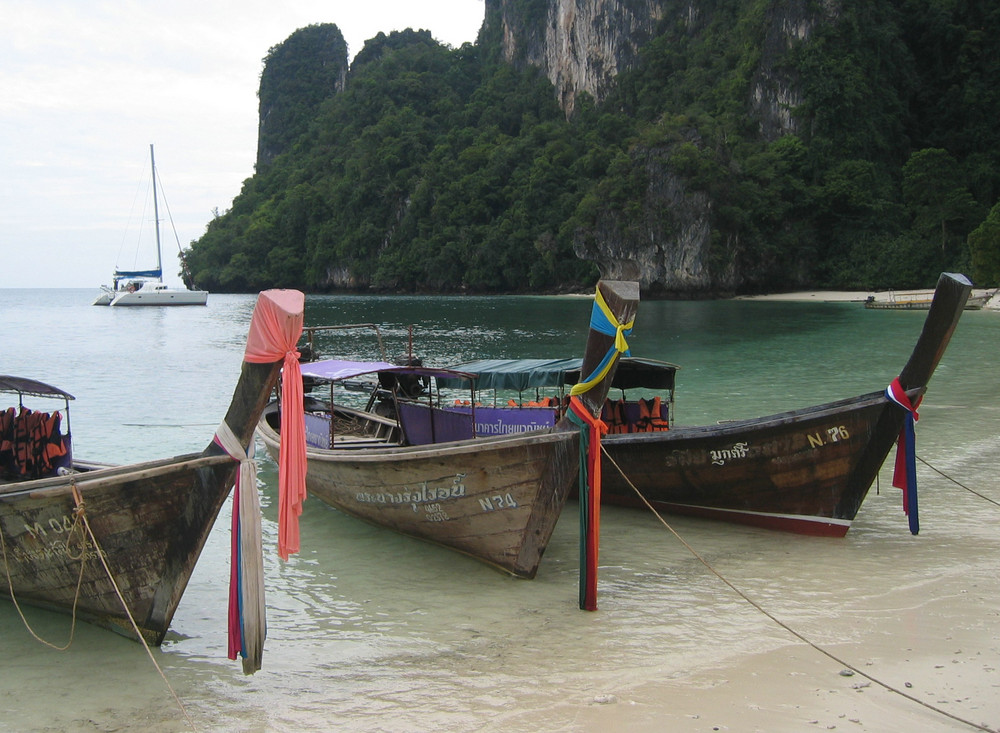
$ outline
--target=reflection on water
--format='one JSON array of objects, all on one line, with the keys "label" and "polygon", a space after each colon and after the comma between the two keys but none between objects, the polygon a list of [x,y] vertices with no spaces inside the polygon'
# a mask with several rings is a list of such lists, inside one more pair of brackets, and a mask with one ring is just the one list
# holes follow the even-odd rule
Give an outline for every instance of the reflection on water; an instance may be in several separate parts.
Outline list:
[{"label": "reflection on water", "polygon": [[[276,556],[276,469],[265,457],[260,470],[265,519],[268,634],[262,671],[248,679],[226,655],[229,506],[223,511],[156,659],[200,730],[607,731],[606,718],[630,730],[707,730],[755,710],[741,689],[724,690],[746,662],[772,665],[751,672],[754,694],[793,697],[785,707],[769,709],[761,730],[848,727],[840,712],[873,721],[890,709],[902,728],[948,728],[950,722],[886,692],[858,691],[837,664],[802,645],[727,588],[649,513],[611,508],[603,514],[598,613],[577,610],[578,528],[575,502],[566,509],[534,581],[512,580],[468,558],[358,522],[312,499],[301,520],[302,552],[285,564]],[[996,610],[997,509],[920,464],[921,535],[911,536],[886,468],[844,539],[808,538],[673,516],[664,519],[717,571],[784,622],[858,666],[893,681],[934,679],[935,689],[912,688],[933,703],[946,694],[953,712],[1000,723],[995,691],[1000,625]],[[226,407],[237,374],[252,298],[211,295],[208,308],[113,313],[63,290],[40,302],[13,301],[0,290],[0,329],[8,343],[0,370],[53,382],[77,395],[72,425],[80,456],[127,461],[201,449]],[[923,320],[918,314],[866,311],[857,304],[681,303],[643,302],[632,342],[634,353],[680,363],[678,409],[683,423],[760,414],[884,388],[905,361]],[[56,652],[30,639],[12,603],[0,603],[3,702],[0,730],[184,730],[189,726],[139,646],[81,623],[69,652]],[[406,352],[411,323],[419,355],[432,364],[495,356],[569,356],[580,351],[590,304],[581,298],[372,298],[328,296],[307,299],[308,324],[383,323],[390,356]],[[988,365],[1000,336],[1000,313],[966,313],[921,410],[917,452],[934,467],[999,500],[1000,413],[993,400],[1000,378]],[[368,357],[371,340],[338,334],[319,348],[325,356]],[[68,633],[68,617],[27,609],[29,620],[41,635],[61,643]],[[839,702],[813,702],[816,689]],[[949,658],[935,657],[942,634]]]}]

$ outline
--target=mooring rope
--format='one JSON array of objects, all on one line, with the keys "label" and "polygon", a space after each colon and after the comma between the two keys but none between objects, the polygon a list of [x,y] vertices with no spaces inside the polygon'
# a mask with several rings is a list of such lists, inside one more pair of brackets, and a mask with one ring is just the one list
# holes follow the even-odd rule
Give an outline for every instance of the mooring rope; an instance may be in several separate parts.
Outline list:
[{"label": "mooring rope", "polygon": [[76,621],[76,612],[86,564],[86,537],[82,541],[82,549],[79,557],[72,555],[70,549],[70,543],[76,529],[79,525],[81,512],[74,509],[74,521],[67,535],[66,544],[66,555],[72,560],[81,560],[81,565],[72,606],[70,631],[68,640],[64,646],[59,646],[43,638],[32,628],[18,602],[13,586],[7,554],[6,542],[2,531],[0,531],[0,546],[2,550],[6,575],[10,597],[25,627],[35,640],[58,651],[64,651],[68,650],[74,639]]},{"label": "mooring rope", "polygon": [[[57,646],[38,635],[30,625],[16,597],[11,576],[4,533],[0,530],[0,547],[2,551],[6,576],[11,599],[22,621],[32,637],[41,643],[58,651],[68,650],[74,638],[78,604],[87,558],[87,535],[89,537],[121,604],[146,652],[192,729],[197,730],[186,709],[153,656],[148,644],[142,634],[106,562],[105,555],[92,530],[86,516],[85,503],[74,480],[70,485],[75,505],[73,524],[67,534],[66,547],[66,555],[71,560],[80,560],[81,566],[72,607],[69,641],[63,646]],[[77,528],[81,523],[87,534],[82,538],[80,555],[75,556],[71,553],[70,543]]]},{"label": "mooring rope", "polygon": [[82,521],[84,527],[93,545],[110,582],[139,640],[142,644],[149,658],[183,714],[193,730],[198,730],[185,707],[171,685],[154,657],[148,644],[142,634],[106,561],[105,554],[91,528],[86,515],[85,504],[74,479],[71,484],[71,489],[76,507],[75,512]]},{"label": "mooring rope", "polygon": [[934,466],[919,456],[916,456],[918,460],[929,468],[937,473],[944,478],[952,482],[961,488],[978,497],[1000,508],[1000,502],[986,496],[963,484]]},{"label": "mooring rope", "polygon": [[846,668],[883,688],[944,716],[979,730],[989,733],[1000,733],[995,729],[970,721],[924,701],[869,674],[820,646],[772,614],[751,598],[720,573],[706,560],[667,522],[663,518],[646,498],[631,481],[624,471],[602,446],[603,453],[645,505],[669,532],[700,562],[714,575],[745,601],[777,625],[805,644]]}]

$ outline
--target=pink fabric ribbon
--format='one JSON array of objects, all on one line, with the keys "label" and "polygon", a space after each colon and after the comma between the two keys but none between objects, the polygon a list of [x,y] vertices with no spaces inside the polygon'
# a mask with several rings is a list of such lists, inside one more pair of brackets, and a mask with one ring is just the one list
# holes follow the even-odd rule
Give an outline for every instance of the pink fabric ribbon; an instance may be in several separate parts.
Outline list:
[{"label": "pink fabric ribbon", "polygon": [[279,556],[285,560],[299,551],[299,518],[306,495],[305,479],[307,470],[302,381],[297,344],[302,332],[304,296],[301,292],[293,290],[269,290],[260,295],[252,322],[245,353],[245,360],[254,363],[269,363],[284,358],[282,382],[281,444],[279,458]]}]

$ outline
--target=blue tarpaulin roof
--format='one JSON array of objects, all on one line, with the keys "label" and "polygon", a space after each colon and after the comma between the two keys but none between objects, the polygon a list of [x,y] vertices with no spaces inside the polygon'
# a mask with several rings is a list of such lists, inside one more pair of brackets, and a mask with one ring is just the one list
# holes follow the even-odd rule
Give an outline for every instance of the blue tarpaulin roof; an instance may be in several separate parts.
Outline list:
[{"label": "blue tarpaulin roof", "polygon": [[[449,368],[458,371],[475,375],[474,386],[475,390],[492,389],[508,389],[520,391],[535,387],[558,387],[575,384],[580,380],[581,358],[571,359],[492,359],[463,363]],[[612,386],[621,389],[641,388],[673,390],[678,366],[667,362],[624,356],[620,360]],[[439,387],[450,388],[466,385],[440,376],[437,380]]]},{"label": "blue tarpaulin roof", "polygon": [[[474,383],[475,390],[492,389],[511,389],[521,391],[533,387],[545,387],[560,386],[566,383],[566,374],[574,370],[578,373],[581,366],[581,359],[489,359],[465,363],[454,367],[455,370],[476,375]],[[437,378],[438,385],[443,388],[453,388],[467,385],[445,378]]]},{"label": "blue tarpaulin roof", "polygon": [[381,361],[320,360],[322,361],[306,362],[301,364],[301,372],[304,377],[311,377],[329,381],[338,381],[364,375],[382,372],[389,372],[455,379],[458,385],[468,387],[468,381],[471,376],[455,370],[408,366],[401,366]]}]

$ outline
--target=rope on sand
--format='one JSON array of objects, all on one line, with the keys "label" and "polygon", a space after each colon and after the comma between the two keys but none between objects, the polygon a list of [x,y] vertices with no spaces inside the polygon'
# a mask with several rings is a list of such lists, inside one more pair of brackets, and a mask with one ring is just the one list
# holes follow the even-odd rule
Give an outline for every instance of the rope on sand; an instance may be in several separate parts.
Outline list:
[{"label": "rope on sand", "polygon": [[85,510],[85,503],[74,480],[71,486],[75,506],[74,511],[74,522],[67,536],[67,556],[73,560],[80,559],[81,567],[72,608],[72,621],[69,639],[65,645],[60,647],[40,637],[29,624],[15,596],[7,554],[6,541],[0,531],[0,541],[10,596],[27,630],[38,641],[58,651],[66,651],[72,643],[75,630],[77,605],[86,564],[87,552],[86,536],[82,538],[80,555],[76,556],[70,553],[70,542],[77,527],[82,525],[94,548],[138,639],[142,644],[147,654],[181,711],[193,730],[197,729],[186,709],[153,656],[149,646],[142,634],[107,564],[104,551],[100,546],[89,524]]},{"label": "rope on sand", "polygon": [[603,454],[617,470],[639,498],[667,530],[700,562],[714,575],[745,601],[777,625],[799,640],[830,659],[888,691],[899,695],[932,711],[986,733],[999,733],[994,729],[968,720],[926,702],[869,674],[820,646],[769,612],[726,578],[706,560],[667,522],[663,518],[646,498],[631,481],[622,469],[602,445]]},{"label": "rope on sand", "polygon": [[72,560],[80,560],[81,564],[72,607],[69,637],[65,645],[59,646],[41,637],[31,626],[23,612],[14,591],[7,551],[6,542],[0,530],[0,547],[2,551],[5,571],[10,597],[25,627],[35,640],[58,651],[67,651],[73,642],[77,617],[76,613],[86,562],[86,539],[82,538],[80,556],[73,555],[70,549],[70,543],[79,525],[82,510],[79,506],[74,512],[74,522],[67,534],[66,545],[66,555]]},{"label": "rope on sand", "polygon": [[79,490],[74,481],[71,486],[78,513],[81,518],[88,535],[96,550],[99,558],[137,637],[142,644],[150,660],[177,704],[185,718],[193,730],[198,730],[185,707],[169,682],[155,659],[132,614],[105,559],[105,555],[96,538],[89,524],[85,511],[85,505]]},{"label": "rope on sand", "polygon": [[986,496],[963,484],[934,466],[919,456],[915,458],[944,478],[952,482],[961,488],[978,497],[1000,508],[1000,502]]}]

